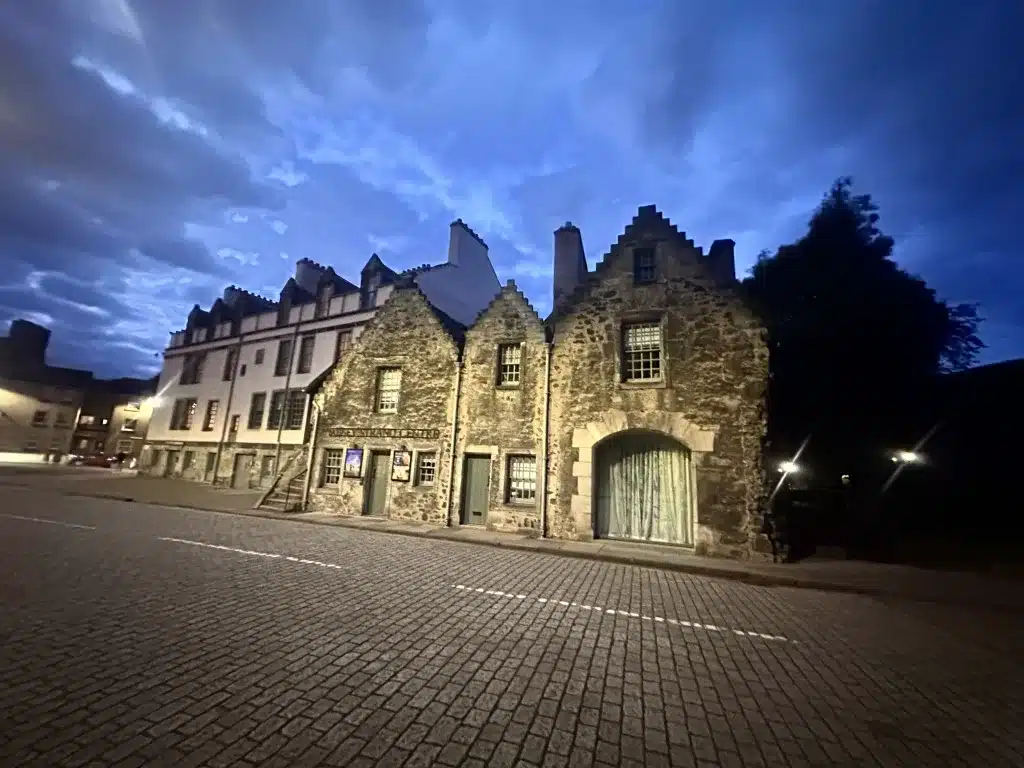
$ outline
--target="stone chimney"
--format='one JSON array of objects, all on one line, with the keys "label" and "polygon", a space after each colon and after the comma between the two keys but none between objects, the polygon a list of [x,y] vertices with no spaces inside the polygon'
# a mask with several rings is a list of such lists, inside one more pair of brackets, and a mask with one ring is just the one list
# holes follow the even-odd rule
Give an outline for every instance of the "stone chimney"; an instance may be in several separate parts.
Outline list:
[{"label": "stone chimney", "polygon": [[735,267],[735,242],[731,239],[720,239],[713,242],[708,252],[707,263],[715,281],[723,285],[728,285],[736,282]]},{"label": "stone chimney", "polygon": [[588,270],[580,229],[569,222],[554,232],[553,307],[557,310],[562,308],[565,302],[574,291],[586,278]]},{"label": "stone chimney", "polygon": [[222,301],[228,306],[234,308],[238,302],[242,292],[237,286],[231,285],[224,290],[222,297]]},{"label": "stone chimney", "polygon": [[309,293],[316,294],[318,283],[325,270],[323,266],[307,258],[302,258],[296,262],[295,281],[298,285]]},{"label": "stone chimney", "polygon": [[468,226],[460,217],[450,224],[450,236],[447,262],[452,265],[465,264],[472,261],[474,256],[488,258],[488,247],[483,239]]}]

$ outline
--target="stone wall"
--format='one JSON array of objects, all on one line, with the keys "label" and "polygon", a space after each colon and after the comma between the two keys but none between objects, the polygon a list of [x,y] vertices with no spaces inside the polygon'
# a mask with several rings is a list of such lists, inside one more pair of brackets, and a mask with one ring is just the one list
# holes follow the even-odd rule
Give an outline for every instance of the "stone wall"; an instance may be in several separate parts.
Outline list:
[{"label": "stone wall", "polygon": [[[549,532],[554,537],[587,539],[593,536],[593,449],[603,438],[628,429],[653,430],[671,435],[689,448],[695,465],[697,508],[696,550],[701,553],[739,558],[770,557],[770,549],[760,533],[764,478],[760,457],[765,424],[763,403],[769,359],[762,329],[730,288],[716,285],[694,245],[657,214],[634,221],[586,284],[553,322],[549,456]],[[653,384],[632,384],[621,381],[621,338],[623,323],[656,320],[662,323],[664,380]],[[656,282],[636,285],[633,273],[633,246],[655,246],[658,271]]]},{"label": "stone wall", "polygon": [[[206,482],[221,486],[252,490],[269,488],[277,474],[277,467],[273,464],[278,454],[276,445],[263,443],[224,443],[217,463],[217,444],[212,442],[147,442],[139,466],[139,472],[150,476],[171,477],[196,482]],[[279,463],[282,467],[291,460],[299,458],[306,448],[298,445],[281,445]],[[236,456],[253,456],[247,479],[240,479],[238,483],[234,482]],[[168,459],[172,451],[176,453],[175,464],[168,472]],[[207,456],[216,463],[207,471]]]},{"label": "stone wall", "polygon": [[[363,513],[370,453],[406,449],[414,452],[410,482],[388,481],[387,517],[439,523],[446,522],[451,459],[451,430],[454,408],[454,383],[459,351],[457,343],[417,288],[407,287],[396,289],[326,381],[315,399],[319,412],[309,509],[343,515],[357,515]],[[324,485],[324,451],[351,448],[363,450],[362,476],[355,478],[342,477],[337,485]],[[379,368],[399,367],[402,374],[397,413],[376,413],[375,402]],[[415,481],[420,453],[437,453],[437,475],[434,484],[424,486]],[[436,430],[436,436],[427,439],[366,434],[372,430]],[[332,436],[331,429],[356,431],[356,437]]]},{"label": "stone wall", "polygon": [[[466,453],[491,455],[490,497],[486,524],[488,528],[540,535],[540,496],[542,476],[545,376],[547,349],[545,329],[539,317],[519,290],[510,281],[466,333],[463,356],[456,455],[461,459]],[[533,504],[508,504],[507,481],[509,458],[516,455],[533,455],[537,461],[537,498]],[[518,386],[498,385],[499,345],[521,344],[521,379]],[[462,516],[462,477],[464,465],[460,459],[455,468],[452,522],[457,525]]]}]

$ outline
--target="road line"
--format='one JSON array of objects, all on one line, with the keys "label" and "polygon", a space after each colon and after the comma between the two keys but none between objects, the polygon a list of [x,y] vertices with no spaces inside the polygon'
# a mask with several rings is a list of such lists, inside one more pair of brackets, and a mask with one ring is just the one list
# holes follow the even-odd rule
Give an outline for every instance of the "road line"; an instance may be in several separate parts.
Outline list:
[{"label": "road line", "polygon": [[539,597],[533,598],[524,595],[454,584],[453,589],[473,593],[522,600],[531,599],[538,603],[553,605],[637,619],[659,624],[665,624],[726,635],[731,634],[736,636],[759,639],[769,641],[797,644],[797,641],[783,636],[747,630],[657,616],[651,616],[634,612],[576,603],[563,600]]},{"label": "road line", "polygon": [[4,513],[0,513],[0,517],[10,519],[55,525],[72,528],[87,530],[96,530],[95,526],[84,525],[33,517],[14,515]]},{"label": "road line", "polygon": [[250,556],[284,560],[291,562],[331,569],[343,569],[341,565],[292,556],[244,549],[191,540],[169,537],[158,537],[159,541],[171,542],[235,553]]}]

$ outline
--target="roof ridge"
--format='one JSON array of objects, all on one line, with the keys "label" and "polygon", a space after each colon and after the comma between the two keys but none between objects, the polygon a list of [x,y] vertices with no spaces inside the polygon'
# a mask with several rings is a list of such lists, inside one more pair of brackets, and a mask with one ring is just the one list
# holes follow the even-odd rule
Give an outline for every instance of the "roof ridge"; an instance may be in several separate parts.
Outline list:
[{"label": "roof ridge", "polygon": [[492,298],[477,314],[471,323],[467,327],[467,331],[475,327],[481,320],[497,303],[502,298],[507,295],[516,294],[522,300],[533,315],[543,327],[544,321],[523,291],[519,288],[514,279],[509,279]]}]

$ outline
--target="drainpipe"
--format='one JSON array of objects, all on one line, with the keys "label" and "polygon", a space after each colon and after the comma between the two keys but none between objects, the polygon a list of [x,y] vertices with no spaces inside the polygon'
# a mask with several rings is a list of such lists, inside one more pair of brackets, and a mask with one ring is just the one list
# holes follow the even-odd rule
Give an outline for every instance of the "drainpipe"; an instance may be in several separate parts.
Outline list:
[{"label": "drainpipe", "polygon": [[233,366],[226,405],[224,411],[221,433],[219,438],[215,455],[214,472],[210,485],[216,485],[217,479],[219,473],[220,461],[227,432],[231,419],[231,408],[236,380],[237,380],[242,348],[242,339],[241,335],[235,347],[236,357]]},{"label": "drainpipe", "polygon": [[289,391],[290,382],[292,377],[293,362],[296,360],[296,342],[298,338],[299,330],[302,325],[301,321],[296,323],[291,342],[290,356],[285,383],[285,399],[283,404],[278,426],[274,465],[274,473],[277,474],[280,466],[281,440],[285,419],[287,412],[287,406],[290,398]]},{"label": "drainpipe", "polygon": [[456,448],[457,444],[456,437],[458,425],[458,417],[459,411],[463,362],[460,353],[456,360],[454,407],[451,425],[451,433],[449,467],[449,480],[447,506],[448,527],[453,527],[454,470],[456,457]]},{"label": "drainpipe", "polygon": [[547,538],[547,513],[548,501],[547,496],[548,474],[549,418],[550,394],[550,382],[551,344],[545,341],[544,400],[542,422],[541,468],[540,529],[541,538]]},{"label": "drainpipe", "polygon": [[312,422],[309,439],[309,445],[307,453],[307,458],[306,475],[304,481],[301,509],[305,510],[307,506],[311,483],[313,463],[315,455],[315,448],[319,429],[320,411],[315,402],[315,396],[311,394],[307,423]]}]

